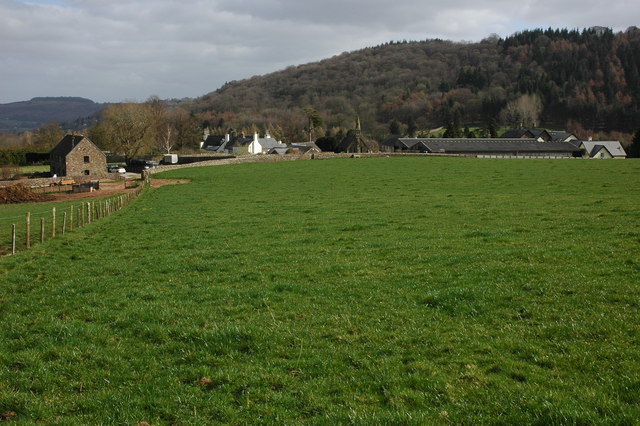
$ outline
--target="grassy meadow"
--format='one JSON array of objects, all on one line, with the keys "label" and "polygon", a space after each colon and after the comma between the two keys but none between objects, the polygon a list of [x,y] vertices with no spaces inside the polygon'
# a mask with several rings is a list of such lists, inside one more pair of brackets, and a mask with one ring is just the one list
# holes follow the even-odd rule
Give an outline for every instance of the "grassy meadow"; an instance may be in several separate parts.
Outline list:
[{"label": "grassy meadow", "polygon": [[[114,203],[119,196],[92,197],[85,199],[79,199],[64,201],[38,202],[0,205],[0,256],[10,254],[12,249],[12,225],[16,224],[16,250],[21,251],[27,248],[26,239],[27,230],[26,223],[26,213],[30,212],[29,239],[32,246],[40,243],[42,228],[41,220],[44,219],[44,240],[47,241],[55,236],[60,237],[64,231],[69,232],[83,225],[87,219],[86,210],[86,203],[89,202],[93,205],[92,212],[95,221],[95,206],[108,201]],[[55,210],[55,225],[54,222],[54,208]]]},{"label": "grassy meadow", "polygon": [[0,416],[29,423],[100,424],[312,423],[399,424],[493,423],[514,424],[634,424],[640,421],[640,161],[552,160],[505,160],[412,157],[264,163],[185,169],[164,173],[158,177],[192,179],[190,184],[165,186],[145,192],[136,202],[110,217],[0,261]]}]

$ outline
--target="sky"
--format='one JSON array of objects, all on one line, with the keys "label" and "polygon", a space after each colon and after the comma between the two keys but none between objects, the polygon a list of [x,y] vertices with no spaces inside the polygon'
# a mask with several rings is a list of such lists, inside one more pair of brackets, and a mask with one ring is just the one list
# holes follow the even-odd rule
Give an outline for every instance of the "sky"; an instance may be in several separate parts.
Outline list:
[{"label": "sky", "polygon": [[640,23],[640,0],[280,0],[0,0],[0,103],[23,101],[40,96],[80,96],[99,102],[143,101],[154,95],[164,99],[202,96],[219,88],[227,81],[239,80],[338,55],[342,53],[393,41],[437,38],[458,41],[479,41],[493,33],[503,37],[525,29],[546,28],[583,28],[597,25],[609,27],[617,32]]}]

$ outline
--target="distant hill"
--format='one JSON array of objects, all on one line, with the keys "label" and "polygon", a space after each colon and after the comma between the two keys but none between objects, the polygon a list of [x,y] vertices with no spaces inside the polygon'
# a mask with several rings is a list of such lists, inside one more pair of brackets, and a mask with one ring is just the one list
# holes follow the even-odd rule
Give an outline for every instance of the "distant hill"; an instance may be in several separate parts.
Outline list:
[{"label": "distant hill", "polygon": [[79,97],[37,97],[28,101],[0,104],[0,133],[11,133],[34,129],[47,122],[53,121],[63,123],[71,123],[77,120],[94,115],[107,105],[96,103],[91,100]]},{"label": "distant hill", "polygon": [[303,107],[315,108],[324,117],[325,128],[353,126],[356,115],[360,116],[364,131],[374,136],[384,136],[392,121],[397,121],[404,130],[411,128],[423,129],[436,128],[457,120],[462,125],[486,125],[489,120],[522,122],[525,118],[509,110],[518,100],[535,111],[534,125],[562,129],[570,119],[586,129],[630,132],[640,127],[640,30],[634,27],[615,34],[608,28],[596,27],[583,30],[554,29],[526,31],[503,39],[491,37],[476,43],[461,43],[439,40],[411,42],[395,42],[347,53],[317,62],[288,68],[281,71],[240,81],[234,81],[194,101],[190,108],[213,125],[232,127],[277,125],[284,133],[304,122]]}]

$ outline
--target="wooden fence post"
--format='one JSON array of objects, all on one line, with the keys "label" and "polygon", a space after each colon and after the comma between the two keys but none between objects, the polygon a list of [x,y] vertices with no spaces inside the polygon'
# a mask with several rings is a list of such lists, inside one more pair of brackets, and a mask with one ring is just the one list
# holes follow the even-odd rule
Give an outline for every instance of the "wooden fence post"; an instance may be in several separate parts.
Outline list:
[{"label": "wooden fence post", "polygon": [[55,206],[52,210],[52,238],[54,238],[56,233],[56,210]]},{"label": "wooden fence post", "polygon": [[30,248],[30,212],[26,212],[26,247],[29,248]]},{"label": "wooden fence post", "polygon": [[74,207],[72,206],[70,207],[69,224],[69,230],[72,231],[73,229],[73,213]]},{"label": "wooden fence post", "polygon": [[87,213],[87,224],[90,224],[91,222],[91,203],[89,202],[86,203]]},{"label": "wooden fence post", "polygon": [[40,243],[43,243],[44,241],[45,229],[45,220],[43,216],[40,221]]},{"label": "wooden fence post", "polygon": [[62,235],[64,235],[66,230],[67,216],[67,212],[64,212],[63,215],[62,231]]},{"label": "wooden fence post", "polygon": [[12,255],[15,255],[16,251],[16,225],[14,224],[12,224]]}]

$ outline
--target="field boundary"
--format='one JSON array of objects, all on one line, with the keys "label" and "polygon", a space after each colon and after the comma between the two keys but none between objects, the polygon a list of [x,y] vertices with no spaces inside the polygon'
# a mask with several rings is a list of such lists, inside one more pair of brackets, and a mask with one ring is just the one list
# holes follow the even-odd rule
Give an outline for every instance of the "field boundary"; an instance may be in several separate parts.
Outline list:
[{"label": "field boundary", "polygon": [[323,153],[273,155],[269,154],[257,155],[248,155],[231,158],[226,158],[175,165],[162,165],[146,171],[150,175],[167,171],[186,168],[237,164],[252,163],[262,163],[296,161],[321,160],[343,158],[373,158],[396,157],[402,158],[411,157],[457,157],[490,159],[575,159],[571,157],[565,157],[543,156],[538,157],[518,156],[483,155],[431,153],[423,153],[389,152],[367,153],[337,153],[321,152]]},{"label": "field boundary", "polygon": [[[212,160],[176,165],[164,165],[145,171],[150,174],[154,174],[172,170],[194,167],[201,167],[223,165],[251,163],[265,163],[295,161],[321,160],[341,158],[368,158],[391,157],[411,157],[418,156],[423,157],[435,155],[418,153],[394,153],[390,152],[368,153],[335,153],[321,152],[323,153],[303,154],[296,154],[274,155],[270,154],[256,155],[250,155]],[[457,155],[446,155],[449,156],[459,156]]]},{"label": "field boundary", "polygon": [[[109,216],[129,205],[138,197],[147,186],[147,181],[130,192],[108,197],[97,201],[83,201],[61,209],[54,208],[50,210],[35,212],[26,212],[24,216],[0,218],[0,238],[0,256],[15,255],[17,251],[30,249],[34,245],[86,226],[96,221]],[[9,228],[9,242],[5,241],[6,228]],[[8,227],[5,221],[10,222]],[[35,219],[39,217],[39,221]]]}]

